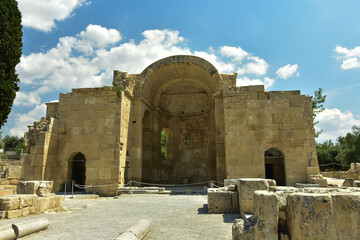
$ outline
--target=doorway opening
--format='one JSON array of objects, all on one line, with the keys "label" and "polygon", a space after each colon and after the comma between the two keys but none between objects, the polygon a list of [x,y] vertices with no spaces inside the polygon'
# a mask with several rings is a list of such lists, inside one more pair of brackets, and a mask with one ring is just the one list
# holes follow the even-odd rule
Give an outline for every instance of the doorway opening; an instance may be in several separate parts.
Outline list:
[{"label": "doorway opening", "polygon": [[265,152],[265,177],[268,179],[274,179],[276,182],[278,186],[285,186],[286,184],[285,172],[284,163],[284,157],[282,153],[278,150],[274,148],[271,148],[266,151]]},{"label": "doorway opening", "polygon": [[[76,154],[73,157],[68,160],[68,180],[71,182],[73,180],[75,185],[76,184],[81,185],[85,185],[86,181],[86,160],[85,155],[80,152]],[[74,188],[74,190],[78,189],[79,188]]]}]

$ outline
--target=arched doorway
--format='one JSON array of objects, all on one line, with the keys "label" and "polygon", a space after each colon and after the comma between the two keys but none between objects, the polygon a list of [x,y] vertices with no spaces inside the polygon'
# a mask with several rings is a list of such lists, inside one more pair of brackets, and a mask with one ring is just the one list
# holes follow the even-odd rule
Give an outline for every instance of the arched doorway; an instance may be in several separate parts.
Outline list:
[{"label": "arched doorway", "polygon": [[68,180],[71,182],[73,180],[75,184],[81,185],[85,185],[86,181],[86,159],[84,154],[80,152],[78,153],[77,153],[72,157],[68,160]]},{"label": "arched doorway", "polygon": [[271,148],[266,151],[265,152],[265,175],[267,179],[273,179],[276,181],[277,185],[282,186],[286,185],[285,174],[284,161],[284,157],[282,153],[278,150],[274,148]]}]

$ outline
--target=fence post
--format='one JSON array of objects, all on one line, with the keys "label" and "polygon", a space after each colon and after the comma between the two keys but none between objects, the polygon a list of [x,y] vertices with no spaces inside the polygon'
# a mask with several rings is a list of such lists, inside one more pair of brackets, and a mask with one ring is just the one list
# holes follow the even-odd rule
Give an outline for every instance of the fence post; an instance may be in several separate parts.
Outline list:
[{"label": "fence post", "polygon": [[115,195],[114,199],[118,199],[118,185],[119,183],[117,181],[116,188],[116,197]]},{"label": "fence post", "polygon": [[65,180],[64,193],[64,199],[66,199],[66,184],[67,182]]},{"label": "fence post", "polygon": [[70,198],[74,198],[73,194],[74,186],[74,180],[72,180],[72,197]]}]

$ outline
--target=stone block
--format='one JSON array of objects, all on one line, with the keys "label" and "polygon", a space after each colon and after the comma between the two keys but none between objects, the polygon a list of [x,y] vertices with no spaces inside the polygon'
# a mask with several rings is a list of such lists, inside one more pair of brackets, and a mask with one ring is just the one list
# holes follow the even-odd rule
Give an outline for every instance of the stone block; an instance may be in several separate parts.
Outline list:
[{"label": "stone block", "polygon": [[14,210],[19,208],[20,200],[19,202],[19,197],[15,195],[10,196],[0,197],[0,210]]},{"label": "stone block", "polygon": [[16,194],[16,191],[13,189],[0,189],[0,197],[5,196]]},{"label": "stone block", "polygon": [[253,214],[254,210],[254,192],[257,190],[269,190],[269,184],[267,180],[266,179],[254,178],[241,178],[237,183],[237,187],[239,202],[239,208],[241,216],[243,216],[246,214]]},{"label": "stone block", "polygon": [[254,215],[249,218],[237,219],[234,223],[232,229],[232,233],[233,239],[240,240],[246,239],[247,240],[278,240],[278,207],[277,202],[278,202],[276,194],[271,192],[265,191],[255,191],[254,196],[254,206],[255,210]]},{"label": "stone block", "polygon": [[290,239],[294,240],[307,239],[334,239],[334,233],[335,229],[332,225],[331,206],[332,203],[330,194],[299,193],[293,193],[288,196],[287,201],[287,219],[288,227],[290,235]]},{"label": "stone block", "polygon": [[238,196],[237,192],[229,191],[220,191],[216,189],[212,188],[208,189],[208,196],[207,194],[208,202],[208,212],[211,213],[236,213],[239,211],[238,204]]},{"label": "stone block", "polygon": [[40,184],[40,181],[20,181],[17,188],[17,193],[20,194],[37,194],[37,189]]},{"label": "stone block", "polygon": [[54,208],[54,201],[53,197],[38,197],[36,205],[36,212],[40,212],[40,213],[50,209]]},{"label": "stone block", "polygon": [[349,178],[345,179],[345,180],[342,185],[342,186],[347,187],[352,187],[354,183],[354,179],[350,178]]},{"label": "stone block", "polygon": [[6,218],[10,219],[20,217],[22,216],[22,210],[18,209],[14,210],[7,210],[6,213]]},{"label": "stone block", "polygon": [[15,179],[10,179],[10,184],[13,185],[17,185],[20,181],[21,180],[17,179],[13,178]]},{"label": "stone block", "polygon": [[29,194],[29,195],[22,194],[17,196],[19,196],[19,209],[25,208],[27,207],[31,207],[35,205],[36,203],[37,197],[38,196],[34,194],[32,195]]},{"label": "stone block", "polygon": [[22,218],[23,217],[27,216],[31,214],[31,207],[27,207],[20,210],[23,211],[21,213]]},{"label": "stone block", "polygon": [[8,178],[11,179],[19,179],[21,178],[22,166],[10,165],[8,167]]},{"label": "stone block", "polygon": [[314,184],[318,184],[320,188],[321,187],[326,187],[328,186],[327,181],[326,179],[322,178],[314,178],[313,181]]},{"label": "stone block", "polygon": [[355,180],[353,183],[353,187],[360,187],[360,180]]},{"label": "stone block", "polygon": [[41,182],[37,190],[37,195],[40,196],[50,196],[53,188],[53,181],[41,181]]},{"label": "stone block", "polygon": [[360,193],[356,193],[354,194],[336,194],[332,195],[332,214],[333,218],[332,222],[333,224],[332,228],[336,229],[332,239],[360,239]]}]

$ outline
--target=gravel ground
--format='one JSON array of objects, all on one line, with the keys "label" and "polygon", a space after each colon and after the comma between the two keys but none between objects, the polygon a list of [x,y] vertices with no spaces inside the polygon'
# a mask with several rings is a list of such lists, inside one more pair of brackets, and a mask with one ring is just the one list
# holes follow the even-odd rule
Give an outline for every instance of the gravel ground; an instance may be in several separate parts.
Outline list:
[{"label": "gravel ground", "polygon": [[66,199],[63,205],[67,210],[63,212],[34,215],[17,219],[0,220],[0,225],[25,221],[42,217],[48,218],[50,223],[48,229],[21,239],[45,240],[43,239],[59,239],[63,240],[68,239],[113,239],[121,232],[128,228],[137,221],[141,219],[147,219],[150,223],[150,231],[145,240],[162,239],[231,239],[231,227],[234,219],[241,217],[237,214],[207,214],[207,195],[187,195],[133,194],[131,195],[122,195],[117,199],[109,198],[87,199]]}]

